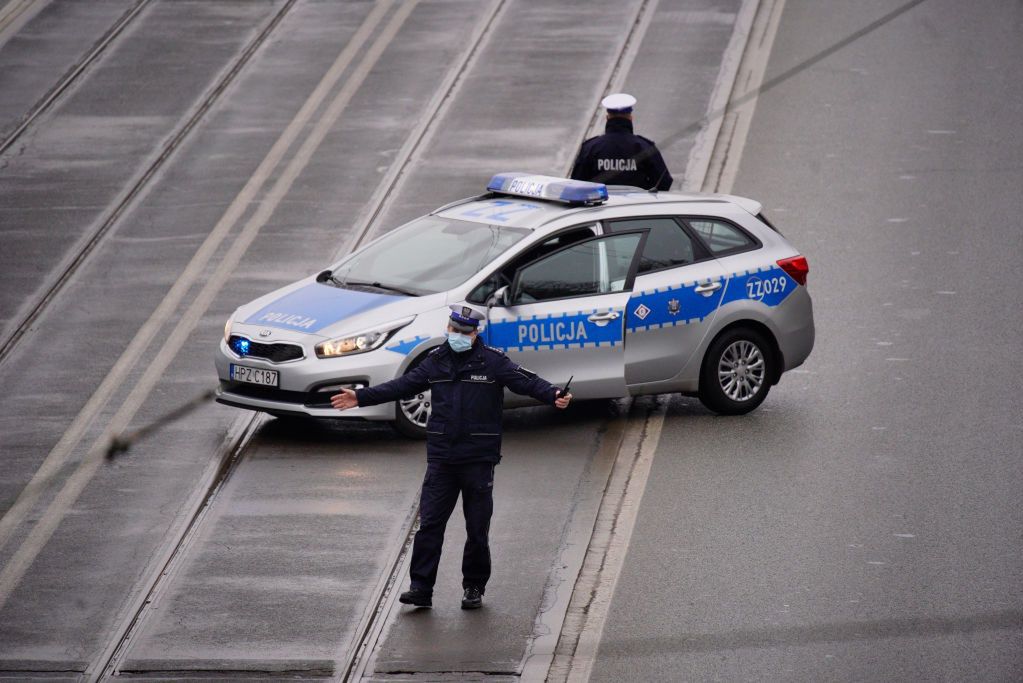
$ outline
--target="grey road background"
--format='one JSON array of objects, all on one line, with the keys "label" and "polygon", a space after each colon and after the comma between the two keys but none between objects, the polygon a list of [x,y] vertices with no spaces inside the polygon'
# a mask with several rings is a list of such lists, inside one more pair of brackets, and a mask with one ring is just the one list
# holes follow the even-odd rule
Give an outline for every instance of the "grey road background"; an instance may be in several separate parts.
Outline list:
[{"label": "grey road background", "polygon": [[[319,269],[338,251],[453,199],[478,192],[497,170],[565,173],[610,82],[639,96],[638,130],[659,141],[706,113],[744,3],[734,0],[600,0],[580,6],[539,0],[386,2],[314,0],[14,0],[0,9],[0,164],[0,451],[0,679],[89,680],[113,663],[119,677],[254,676],[340,677],[361,638],[414,511],[423,450],[382,425],[251,420],[246,413],[211,404],[141,444],[111,466],[95,457],[110,428],[142,425],[214,383],[211,357],[226,317],[242,302]],[[806,366],[785,378],[757,413],[741,418],[713,418],[691,399],[673,398],[595,663],[593,680],[1017,680],[1023,676],[1023,519],[1019,382],[1022,150],[1019,3],[929,0],[760,97],[734,192],[759,198],[782,231],[809,257],[818,343]],[[497,570],[483,611],[458,610],[460,524],[452,518],[434,611],[385,610],[370,678],[469,676],[516,679],[544,629],[583,504],[601,491],[598,473],[629,415],[625,403],[599,403],[561,413],[541,408],[509,411],[492,540]],[[876,20],[899,2],[816,3],[787,0],[768,67],[768,79]],[[244,450],[189,534],[184,534],[220,464],[241,438]],[[695,130],[661,149],[681,185]],[[56,94],[21,133],[14,133],[50,94]]]},{"label": "grey road background", "polygon": [[[672,402],[602,644],[594,680],[875,680],[1014,681],[1023,676],[1023,460],[1019,382],[1004,364],[1020,354],[1023,299],[1015,282],[1023,264],[1023,165],[1023,84],[1010,73],[1023,62],[1023,47],[1013,36],[1023,24],[1019,3],[933,1],[924,3],[760,97],[734,191],[764,200],[766,213],[809,259],[818,336],[812,358],[779,385],[759,412],[740,419],[712,417],[690,400]],[[896,8],[899,2],[821,3],[787,1],[765,76],[779,74]]]}]

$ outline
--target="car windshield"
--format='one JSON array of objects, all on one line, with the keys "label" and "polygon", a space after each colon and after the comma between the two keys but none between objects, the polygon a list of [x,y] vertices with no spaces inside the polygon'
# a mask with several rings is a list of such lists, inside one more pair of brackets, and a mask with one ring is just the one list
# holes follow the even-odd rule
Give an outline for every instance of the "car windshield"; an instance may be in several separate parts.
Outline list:
[{"label": "car windshield", "polygon": [[426,215],[392,232],[338,264],[331,278],[332,283],[339,286],[365,286],[417,295],[426,295],[448,290],[464,282],[529,233],[528,229],[482,224]]}]

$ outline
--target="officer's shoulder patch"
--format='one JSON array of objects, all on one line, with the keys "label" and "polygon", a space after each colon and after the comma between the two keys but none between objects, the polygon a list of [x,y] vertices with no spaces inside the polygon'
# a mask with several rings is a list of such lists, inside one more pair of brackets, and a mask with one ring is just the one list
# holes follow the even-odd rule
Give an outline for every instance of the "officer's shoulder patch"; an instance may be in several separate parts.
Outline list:
[{"label": "officer's shoulder patch", "polygon": [[502,357],[506,355],[501,349],[497,348],[484,344],[484,349]]},{"label": "officer's shoulder patch", "polygon": [[538,376],[537,374],[528,369],[523,366],[519,365],[515,371],[528,379],[532,379]]},{"label": "officer's shoulder patch", "polygon": [[441,344],[428,351],[427,355],[433,355],[439,352],[440,352],[443,347],[443,344]]}]

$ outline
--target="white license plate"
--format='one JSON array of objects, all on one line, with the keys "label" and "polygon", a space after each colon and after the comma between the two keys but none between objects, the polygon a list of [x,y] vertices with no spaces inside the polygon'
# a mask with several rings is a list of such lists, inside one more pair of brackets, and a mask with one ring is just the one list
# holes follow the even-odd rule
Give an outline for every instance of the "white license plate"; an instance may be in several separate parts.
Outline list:
[{"label": "white license plate", "polygon": [[249,367],[232,364],[230,366],[230,376],[232,380],[266,386],[278,386],[279,378],[279,371]]}]

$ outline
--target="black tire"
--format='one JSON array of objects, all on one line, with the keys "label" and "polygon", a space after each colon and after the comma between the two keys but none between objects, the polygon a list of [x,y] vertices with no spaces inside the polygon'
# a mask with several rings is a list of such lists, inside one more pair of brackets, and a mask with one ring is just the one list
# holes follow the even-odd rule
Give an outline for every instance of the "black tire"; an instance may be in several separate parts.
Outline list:
[{"label": "black tire", "polygon": [[[427,435],[425,426],[431,412],[430,391],[428,390],[407,401],[401,400],[395,401],[395,408],[396,418],[393,424],[398,433],[410,439],[425,440]],[[419,364],[425,358],[425,354],[415,360],[406,370],[406,374]],[[425,413],[410,413],[411,407],[416,404],[425,409]],[[417,415],[417,419],[412,418]]]},{"label": "black tire", "polygon": [[763,333],[751,328],[737,327],[725,332],[712,342],[704,358],[700,375],[699,398],[702,404],[712,411],[723,415],[742,415],[750,412],[759,406],[768,394],[777,370],[773,347]]}]

